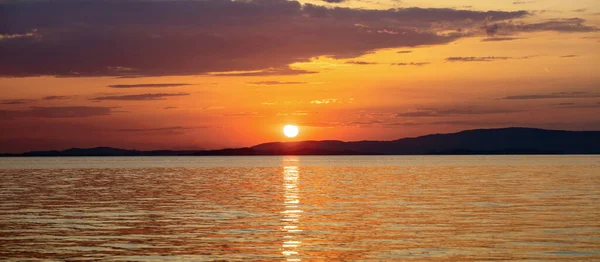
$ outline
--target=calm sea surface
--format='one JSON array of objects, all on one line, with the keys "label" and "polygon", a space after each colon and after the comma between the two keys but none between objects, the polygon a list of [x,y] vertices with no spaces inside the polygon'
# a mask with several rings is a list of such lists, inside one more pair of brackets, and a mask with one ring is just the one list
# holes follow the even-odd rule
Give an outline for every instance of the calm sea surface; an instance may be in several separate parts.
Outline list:
[{"label": "calm sea surface", "polygon": [[583,261],[600,260],[600,156],[288,156],[284,157],[198,157],[0,158],[0,260],[89,261],[137,261],[156,260],[179,261],[328,261],[451,260],[456,261],[485,260],[570,260]]}]

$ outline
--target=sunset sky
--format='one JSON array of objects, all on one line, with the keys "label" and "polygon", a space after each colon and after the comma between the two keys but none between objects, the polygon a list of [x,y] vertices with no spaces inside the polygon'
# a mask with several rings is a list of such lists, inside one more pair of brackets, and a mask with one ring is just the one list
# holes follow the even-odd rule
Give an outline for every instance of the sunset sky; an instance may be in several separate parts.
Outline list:
[{"label": "sunset sky", "polygon": [[[94,0],[47,1],[0,1],[0,152],[9,152],[103,146],[133,149],[208,149],[249,146],[270,141],[322,140],[390,140],[406,137],[471,129],[515,126],[575,130],[600,130],[600,1],[596,0],[344,0],[285,1],[281,0],[230,1],[226,0],[190,1]],[[287,123],[300,126],[300,134],[292,140],[283,136],[282,129]]]}]

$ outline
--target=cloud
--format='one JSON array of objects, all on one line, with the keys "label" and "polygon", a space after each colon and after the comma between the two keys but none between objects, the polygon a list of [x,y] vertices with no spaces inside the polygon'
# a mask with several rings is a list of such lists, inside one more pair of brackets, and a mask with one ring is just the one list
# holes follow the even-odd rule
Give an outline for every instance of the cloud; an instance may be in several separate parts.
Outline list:
[{"label": "cloud", "polygon": [[288,81],[259,81],[257,82],[248,82],[249,84],[256,85],[292,85],[303,84],[307,84],[307,82]]},{"label": "cloud", "polygon": [[487,57],[450,57],[446,58],[446,61],[451,62],[488,62],[500,60],[504,60],[513,59],[510,57],[503,57],[489,56]]},{"label": "cloud", "polygon": [[23,34],[0,34],[0,40],[6,39],[10,39],[26,37],[33,37],[35,36],[34,33],[25,33]]},{"label": "cloud", "polygon": [[506,41],[510,41],[522,39],[523,38],[511,37],[489,37],[491,38],[487,38],[480,40],[483,42],[489,42]]},{"label": "cloud", "polygon": [[563,58],[571,58],[578,57],[578,55],[564,55],[559,57]]},{"label": "cloud", "polygon": [[546,122],[514,121],[473,120],[457,120],[455,121],[444,121],[422,122],[394,122],[385,124],[383,125],[391,128],[399,126],[432,126],[436,125],[466,127],[479,127],[483,128],[500,127],[533,127],[551,129],[578,129],[597,130],[600,125],[600,122]]},{"label": "cloud", "polygon": [[565,33],[570,33],[593,32],[599,31],[598,27],[583,25],[586,21],[581,18],[568,18],[566,19],[553,19],[543,22],[526,24],[528,23],[516,22],[512,21],[495,23],[485,26],[484,28],[487,34],[491,36],[497,34],[511,34],[525,32],[530,32],[551,31]]},{"label": "cloud", "polygon": [[3,105],[15,105],[24,104],[35,101],[36,100],[28,99],[9,99],[7,100],[0,100],[0,104]]},{"label": "cloud", "polygon": [[398,51],[395,53],[402,54],[412,53],[412,51],[408,50],[407,50],[400,50],[402,51]]},{"label": "cloud", "polygon": [[170,106],[162,108],[165,110],[174,109],[178,109],[178,107],[173,106]]},{"label": "cloud", "polygon": [[109,96],[105,96],[97,97],[89,100],[99,101],[116,100],[139,101],[165,100],[166,100],[167,97],[186,96],[191,95],[188,93],[149,93],[145,94],[127,95]]},{"label": "cloud", "polygon": [[514,113],[519,112],[523,112],[524,110],[513,109],[493,108],[484,108],[473,106],[468,107],[456,108],[423,108],[416,111],[407,112],[401,113],[396,114],[397,117],[438,117],[442,116],[463,115],[476,115],[499,114]]},{"label": "cloud", "polygon": [[308,115],[308,112],[300,110],[296,110],[298,111],[286,112],[280,112],[275,115],[277,116],[304,116]]},{"label": "cloud", "polygon": [[311,127],[315,127],[328,128],[344,126],[345,127],[355,127],[378,125],[385,124],[385,122],[384,121],[376,120],[369,120],[365,121],[313,121],[301,122],[300,125],[302,126]]},{"label": "cloud", "polygon": [[331,3],[341,3],[347,1],[345,0],[323,0],[324,2]]},{"label": "cloud", "polygon": [[131,84],[127,85],[123,84],[115,85],[110,85],[107,87],[116,88],[155,88],[172,87],[185,86],[190,85],[192,84],[184,83],[161,83],[157,84]]},{"label": "cloud", "polygon": [[32,107],[26,110],[0,110],[0,119],[10,119],[26,117],[43,118],[76,118],[89,117],[110,115],[113,112],[111,107],[100,107],[78,106],[72,106],[70,107]]},{"label": "cloud", "polygon": [[526,1],[520,0],[522,1],[515,1],[511,4],[517,5],[528,4],[535,3],[535,1]]},{"label": "cloud", "polygon": [[339,99],[321,99],[319,100],[314,100],[309,103],[312,104],[319,104],[317,105],[325,104],[329,104],[338,103],[339,101]]},{"label": "cloud", "polygon": [[444,121],[422,122],[393,122],[384,124],[384,126],[390,127],[401,126],[432,126],[436,125],[451,126],[461,126],[480,127],[484,127],[488,128],[493,127],[501,127],[520,126],[524,126],[531,125],[531,123],[520,123],[516,121],[498,121],[476,120],[456,120],[454,121]]},{"label": "cloud", "polygon": [[204,110],[218,110],[226,108],[227,107],[219,106],[210,106],[202,108]]},{"label": "cloud", "polygon": [[177,126],[172,126],[168,127],[148,128],[140,128],[120,129],[116,130],[120,132],[137,133],[145,133],[176,134],[181,134],[186,132],[190,130],[196,129],[211,128],[211,126],[193,126],[189,127]]},{"label": "cloud", "polygon": [[[315,73],[288,68],[290,64],[307,61],[312,57],[327,56],[338,58],[353,58],[378,49],[447,44],[463,37],[471,36],[470,32],[458,33],[457,28],[480,28],[487,23],[498,23],[527,16],[527,11],[486,11],[458,10],[447,8],[402,8],[385,10],[342,8],[329,8],[312,4],[302,4],[296,1],[272,0],[239,1],[225,0],[187,1],[182,0],[164,1],[138,0],[104,1],[86,0],[65,0],[61,1],[5,1],[0,4],[2,23],[0,35],[19,35],[23,37],[3,38],[0,42],[0,76],[24,77],[46,75],[68,77],[110,76],[127,78],[149,76],[194,75],[204,74],[236,76],[290,75]],[[213,74],[216,72],[243,72],[236,74]]]},{"label": "cloud", "polygon": [[374,62],[358,61],[348,61],[344,63],[346,64],[363,65],[375,65],[380,63]]},{"label": "cloud", "polygon": [[[10,99],[8,100],[0,100],[0,105],[13,105],[26,104],[28,103],[38,101],[34,99]],[[52,100],[64,100],[76,97],[77,96],[46,96],[41,98],[41,100],[49,101]]]},{"label": "cloud", "polygon": [[287,66],[280,68],[270,68],[261,70],[243,71],[239,71],[217,72],[211,72],[207,74],[214,76],[269,76],[288,75],[292,75],[313,74],[318,72],[298,69],[293,69]]},{"label": "cloud", "polygon": [[600,108],[600,102],[598,102],[594,104],[578,104],[571,102],[567,102],[569,103],[560,103],[552,105],[551,106],[552,108],[565,109],[576,109],[595,108]]},{"label": "cloud", "polygon": [[63,100],[70,99],[75,97],[77,96],[45,96],[47,97],[43,97],[42,100]]},{"label": "cloud", "polygon": [[378,120],[371,120],[367,121],[355,121],[344,123],[344,125],[351,126],[365,126],[376,125],[385,123],[384,121]]},{"label": "cloud", "polygon": [[393,63],[390,65],[399,66],[422,66],[430,64],[430,62],[411,62],[409,63]]},{"label": "cloud", "polygon": [[235,112],[233,113],[227,113],[222,115],[222,116],[231,117],[262,117],[260,116],[259,116],[258,112]]},{"label": "cloud", "polygon": [[600,97],[600,94],[596,93],[584,92],[559,92],[561,93],[541,94],[520,95],[512,96],[508,96],[500,99],[507,100],[523,100],[542,99],[546,99],[569,98],[595,98]]}]

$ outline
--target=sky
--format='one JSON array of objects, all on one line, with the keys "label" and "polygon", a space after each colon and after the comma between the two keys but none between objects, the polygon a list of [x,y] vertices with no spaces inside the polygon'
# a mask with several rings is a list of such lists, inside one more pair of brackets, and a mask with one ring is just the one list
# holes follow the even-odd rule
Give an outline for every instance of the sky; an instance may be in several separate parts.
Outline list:
[{"label": "sky", "polygon": [[[169,0],[9,0],[0,2],[0,153],[105,146],[132,149],[211,149],[249,146],[272,141],[323,140],[389,140],[435,133],[447,133],[470,129],[516,126],[568,130],[600,130],[600,1],[594,0],[320,0],[298,1],[270,0]],[[283,136],[282,129],[285,124],[299,125],[300,134],[292,139]]]}]

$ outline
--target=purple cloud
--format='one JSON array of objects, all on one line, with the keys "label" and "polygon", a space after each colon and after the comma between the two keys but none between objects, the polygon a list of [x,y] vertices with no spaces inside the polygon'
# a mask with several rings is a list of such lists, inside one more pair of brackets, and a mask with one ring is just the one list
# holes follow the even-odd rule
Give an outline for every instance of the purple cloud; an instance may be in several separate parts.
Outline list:
[{"label": "purple cloud", "polygon": [[480,40],[483,42],[495,42],[506,41],[510,41],[522,39],[523,38],[511,37],[489,37],[491,38],[487,38]]},{"label": "purple cloud", "polygon": [[256,82],[248,82],[249,84],[256,85],[292,85],[305,84],[308,82],[290,81],[260,81]]},{"label": "purple cloud", "polygon": [[71,106],[69,107],[32,107],[26,110],[0,110],[0,119],[9,119],[26,117],[43,118],[76,118],[89,117],[109,115],[113,112],[111,107],[100,107],[78,106]]},{"label": "purple cloud", "polygon": [[401,113],[396,114],[397,117],[434,117],[456,115],[478,115],[499,114],[514,113],[519,112],[523,112],[524,110],[513,109],[497,108],[484,108],[473,106],[468,107],[454,108],[423,108],[416,111],[407,112]]},{"label": "purple cloud", "polygon": [[544,22],[527,24],[527,23],[508,21],[510,22],[500,22],[485,26],[484,29],[488,35],[503,34],[510,34],[522,32],[529,32],[550,31],[566,33],[596,32],[600,30],[597,27],[584,25],[586,21],[580,18],[568,18],[566,19],[552,19]]},{"label": "purple cloud", "polygon": [[47,97],[43,97],[42,100],[64,100],[73,98],[76,96],[45,96]]},{"label": "purple cloud", "polygon": [[344,63],[346,64],[363,65],[373,65],[378,64],[377,62],[373,62],[359,61],[348,61]]},{"label": "purple cloud", "polygon": [[0,105],[16,105],[25,104],[36,100],[28,99],[9,99],[7,100],[0,100]]},{"label": "purple cloud", "polygon": [[500,57],[490,56],[488,57],[450,57],[446,58],[446,61],[451,62],[488,62],[500,60],[504,60],[513,59],[510,57]]},{"label": "purple cloud", "polygon": [[[325,55],[340,58],[351,58],[380,49],[445,44],[470,35],[462,32],[444,33],[452,28],[479,28],[486,23],[501,23],[508,20],[522,18],[530,13],[524,11],[506,12],[424,8],[404,8],[385,10],[374,10],[343,8],[333,8],[282,0],[231,1],[227,0],[185,1],[180,0],[168,1],[124,0],[118,1],[66,0],[62,1],[11,1],[0,4],[1,34],[22,36],[2,39],[0,43],[0,76],[21,77],[47,75],[67,77],[100,76],[130,77],[207,74],[213,72],[245,72],[219,75],[244,76],[284,75],[315,73],[288,68],[291,63],[307,61],[312,57]],[[442,28],[433,25],[447,25]]]},{"label": "purple cloud", "polygon": [[110,85],[107,87],[116,88],[158,88],[171,87],[175,87],[191,85],[192,84],[184,83],[160,83],[158,84],[124,84]]},{"label": "purple cloud", "polygon": [[399,66],[422,66],[430,64],[430,62],[413,62],[407,63],[403,62],[401,63],[393,63],[390,65]]},{"label": "purple cloud", "polygon": [[570,98],[596,98],[600,97],[600,94],[596,93],[584,92],[558,92],[560,93],[542,94],[536,94],[522,95],[508,96],[501,99],[506,100],[522,100],[543,99],[547,99]]},{"label": "purple cloud", "polygon": [[96,101],[107,101],[111,100],[124,101],[147,101],[160,100],[164,100],[168,97],[186,96],[191,95],[188,93],[149,93],[145,94],[125,95],[107,96],[103,96],[90,99]]}]

